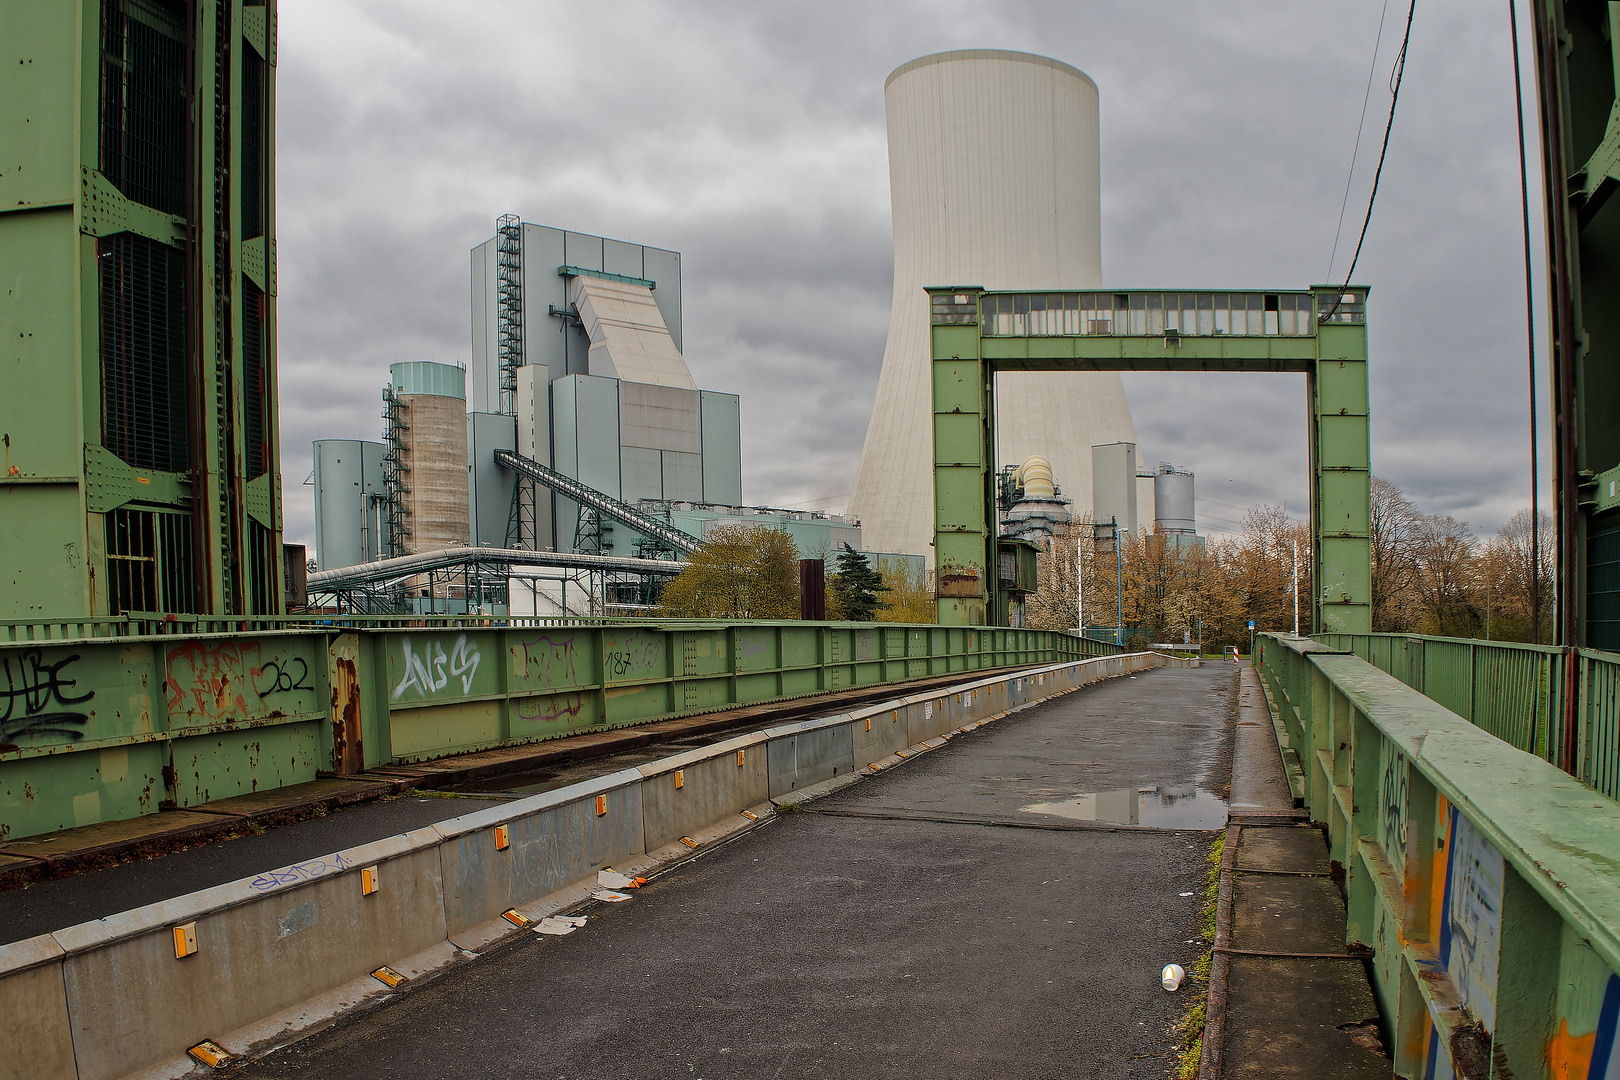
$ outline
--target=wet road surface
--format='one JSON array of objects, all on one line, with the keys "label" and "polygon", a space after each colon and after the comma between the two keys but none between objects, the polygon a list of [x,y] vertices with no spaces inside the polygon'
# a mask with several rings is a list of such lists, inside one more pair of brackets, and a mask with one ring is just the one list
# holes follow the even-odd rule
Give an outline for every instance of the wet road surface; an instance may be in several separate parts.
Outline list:
[{"label": "wet road surface", "polygon": [[962,736],[908,764],[789,813],[656,877],[627,904],[587,906],[590,923],[566,938],[528,936],[240,1071],[242,1077],[382,1077],[733,1078],[979,1076],[992,1077],[1166,1077],[1174,1074],[1176,1042],[1172,1026],[1191,999],[1162,991],[1156,980],[1162,963],[1192,961],[1208,832],[1109,825],[1039,809],[1042,803],[1076,804],[1090,794],[1092,808],[1143,821],[1142,800],[1103,798],[1101,792],[1146,793],[1152,805],[1202,811],[1228,784],[1233,669],[1212,665],[1109,680]]}]

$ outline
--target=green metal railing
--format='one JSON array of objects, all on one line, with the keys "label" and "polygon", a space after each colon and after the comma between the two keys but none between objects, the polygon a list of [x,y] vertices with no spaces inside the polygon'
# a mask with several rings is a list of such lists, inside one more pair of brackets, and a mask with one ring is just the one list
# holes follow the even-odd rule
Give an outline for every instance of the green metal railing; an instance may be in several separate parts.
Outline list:
[{"label": "green metal railing", "polygon": [[136,616],[123,620],[11,626],[17,640],[0,640],[0,854],[17,838],[150,813],[367,769],[640,724],[671,717],[941,675],[1091,658],[1123,651],[1116,646],[1049,631],[900,624],[480,617],[474,616],[225,618]]},{"label": "green metal railing", "polygon": [[[1261,635],[1257,667],[1302,775],[1301,797],[1315,821],[1325,824],[1336,874],[1342,873],[1347,907],[1347,943],[1370,947],[1372,983],[1390,1033],[1397,1076],[1600,1077],[1620,1068],[1616,1034],[1620,1003],[1620,807],[1535,755],[1516,749],[1408,683],[1418,682],[1469,706],[1489,723],[1522,735],[1547,718],[1535,710],[1561,673],[1558,652],[1490,644],[1367,636],[1343,643]],[[1609,659],[1577,654],[1588,701],[1613,690],[1614,665]],[[1587,727],[1613,729],[1612,708]],[[1486,691],[1511,699],[1511,709],[1490,703]],[[1334,650],[1340,644],[1359,644],[1358,654]]]},{"label": "green metal railing", "polygon": [[1611,798],[1620,799],[1620,654],[1595,650],[1396,634],[1325,634],[1315,639],[1331,649],[1351,652],[1518,749],[1540,756]]}]

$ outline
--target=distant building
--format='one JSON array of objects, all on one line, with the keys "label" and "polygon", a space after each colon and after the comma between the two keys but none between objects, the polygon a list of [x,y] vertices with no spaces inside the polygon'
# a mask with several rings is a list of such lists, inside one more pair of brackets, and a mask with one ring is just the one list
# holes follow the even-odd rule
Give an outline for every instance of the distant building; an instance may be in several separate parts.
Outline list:
[{"label": "distant building", "polygon": [[641,539],[529,479],[514,479],[490,463],[496,446],[514,451],[633,506],[642,500],[734,506],[742,502],[739,397],[698,388],[681,351],[681,267],[676,252],[520,222],[510,215],[499,220],[496,235],[472,251],[471,465],[473,469],[470,543],[541,550],[632,553]]},{"label": "distant building", "polygon": [[274,155],[276,1],[220,0],[210,7],[159,2],[57,0],[7,6],[0,23],[9,66],[0,91],[0,333],[6,351],[0,373],[0,567],[0,619],[68,619],[139,611],[271,615],[285,610],[277,401]]}]

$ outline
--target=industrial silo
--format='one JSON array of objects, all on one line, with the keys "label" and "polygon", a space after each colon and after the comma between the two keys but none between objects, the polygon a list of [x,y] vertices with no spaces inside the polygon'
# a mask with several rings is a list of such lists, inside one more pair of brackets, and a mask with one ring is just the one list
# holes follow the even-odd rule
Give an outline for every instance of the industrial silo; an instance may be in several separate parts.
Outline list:
[{"label": "industrial silo", "polygon": [[1162,463],[1158,466],[1154,479],[1154,508],[1155,530],[1161,533],[1194,535],[1196,531],[1194,476],[1192,471],[1177,468],[1173,465]]},{"label": "industrial silo", "polygon": [[342,568],[378,559],[388,554],[386,499],[383,470],[386,445],[378,441],[316,440],[313,445],[315,498],[316,562],[318,570]]},{"label": "industrial silo", "polygon": [[[926,56],[903,65],[890,74],[885,86],[894,238],[894,273],[891,318],[879,384],[849,511],[861,519],[866,545],[876,550],[928,554],[932,562],[933,503],[929,285],[980,285],[992,290],[1035,289],[1054,291],[1094,289],[1101,285],[1098,102],[1096,85],[1079,70],[1047,57],[996,50],[965,50]],[[1076,506],[1090,506],[1093,444],[1137,441],[1120,379],[1116,373],[1008,373],[998,376],[997,420],[998,458],[1011,464],[1034,454],[1046,457]]]},{"label": "industrial silo", "polygon": [[469,537],[468,473],[465,371],[461,366],[430,362],[407,362],[390,365],[390,412],[388,441],[396,445],[399,467],[394,470],[402,553],[407,554],[466,545]]}]

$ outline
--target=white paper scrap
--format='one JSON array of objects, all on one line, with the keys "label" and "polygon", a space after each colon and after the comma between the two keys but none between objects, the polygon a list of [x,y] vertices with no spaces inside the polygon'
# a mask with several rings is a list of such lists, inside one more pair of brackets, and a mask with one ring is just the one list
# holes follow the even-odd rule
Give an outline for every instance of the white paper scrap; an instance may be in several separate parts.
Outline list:
[{"label": "white paper scrap", "polygon": [[607,902],[620,902],[630,900],[632,897],[628,894],[600,888],[592,891],[591,895],[595,899]]},{"label": "white paper scrap", "polygon": [[598,884],[609,889],[620,889],[633,886],[634,879],[616,871],[603,869],[598,874]]},{"label": "white paper scrap", "polygon": [[561,936],[574,932],[578,927],[571,922],[564,921],[555,917],[546,917],[531,928],[538,934]]}]

